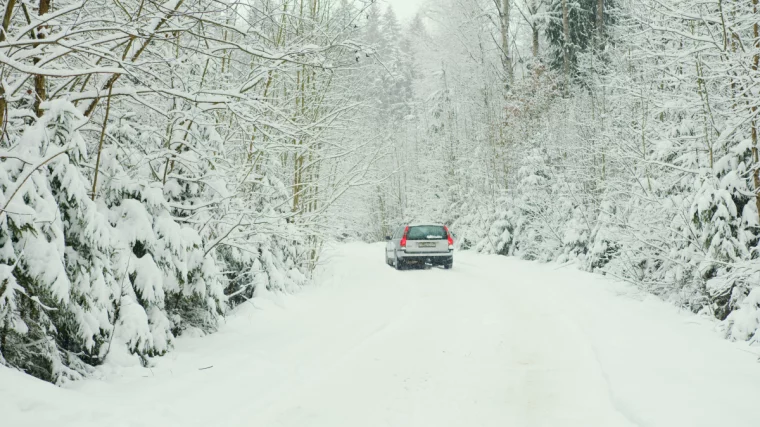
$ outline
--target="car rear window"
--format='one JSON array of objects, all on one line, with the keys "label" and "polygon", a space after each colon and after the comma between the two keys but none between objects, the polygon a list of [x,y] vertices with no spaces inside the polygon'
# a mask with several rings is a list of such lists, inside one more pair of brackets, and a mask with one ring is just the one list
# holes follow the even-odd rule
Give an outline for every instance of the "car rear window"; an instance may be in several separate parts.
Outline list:
[{"label": "car rear window", "polygon": [[412,240],[441,240],[447,238],[447,234],[443,226],[429,225],[425,225],[423,226],[414,226],[410,227],[407,233],[407,239]]}]

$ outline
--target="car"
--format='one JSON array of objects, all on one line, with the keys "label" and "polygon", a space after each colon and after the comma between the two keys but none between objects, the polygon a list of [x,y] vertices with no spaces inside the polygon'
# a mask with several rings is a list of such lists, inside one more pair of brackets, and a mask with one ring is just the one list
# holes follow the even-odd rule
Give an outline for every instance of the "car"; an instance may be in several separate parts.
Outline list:
[{"label": "car", "polygon": [[452,234],[446,225],[433,223],[404,224],[396,228],[391,236],[386,236],[386,244],[385,259],[387,264],[401,270],[412,265],[438,265],[448,269],[453,267],[454,242]]}]

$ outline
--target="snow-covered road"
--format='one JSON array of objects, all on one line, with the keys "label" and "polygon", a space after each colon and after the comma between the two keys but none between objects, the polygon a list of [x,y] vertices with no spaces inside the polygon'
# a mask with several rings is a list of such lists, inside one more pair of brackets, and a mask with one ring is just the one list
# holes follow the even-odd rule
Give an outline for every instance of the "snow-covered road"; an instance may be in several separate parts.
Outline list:
[{"label": "snow-covered road", "polygon": [[62,390],[0,367],[0,426],[253,426],[257,427],[484,426],[603,426],[760,426],[760,365],[748,347],[726,341],[713,331],[709,322],[603,278],[554,265],[543,265],[502,257],[457,253],[454,270],[396,271],[382,263],[383,245],[347,244],[330,250],[318,277],[319,284],[293,296],[268,295],[241,306],[215,335],[179,339],[176,349],[150,369],[120,369],[106,379],[82,381]]}]

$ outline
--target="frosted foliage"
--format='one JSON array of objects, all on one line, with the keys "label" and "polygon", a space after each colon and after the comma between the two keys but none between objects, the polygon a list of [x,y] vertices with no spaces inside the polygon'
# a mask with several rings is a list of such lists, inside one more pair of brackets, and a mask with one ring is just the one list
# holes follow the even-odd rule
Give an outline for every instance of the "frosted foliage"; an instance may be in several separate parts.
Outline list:
[{"label": "frosted foliage", "polygon": [[134,280],[134,286],[140,299],[151,305],[158,304],[162,304],[165,296],[163,288],[163,274],[153,260],[151,255],[147,254],[134,261],[133,274],[136,276]]},{"label": "frosted foliage", "polygon": [[731,338],[739,340],[751,340],[756,341],[760,335],[760,287],[755,287],[749,294],[740,304],[740,309],[732,312],[726,320],[727,332]]},{"label": "frosted foliage", "polygon": [[[367,119],[367,126],[378,128],[389,151],[374,174],[382,183],[369,192],[349,192],[335,215],[341,219],[341,239],[378,240],[402,223],[422,218],[445,222],[454,231],[456,247],[541,261],[557,261],[625,280],[691,312],[718,319],[730,339],[756,341],[760,260],[760,167],[756,97],[760,56],[755,3],[677,0],[546,2],[515,2],[506,30],[498,19],[502,2],[444,0],[425,7],[434,24],[418,16],[394,39],[400,52],[393,62],[410,68],[411,90],[392,107],[378,103],[378,115]],[[389,52],[393,50],[381,35],[395,32],[390,24],[370,14],[371,29],[363,37]],[[372,88],[380,97],[389,87],[380,83]],[[568,8],[567,38],[563,21],[563,5]],[[604,15],[597,16],[600,2]]]},{"label": "frosted foliage", "polygon": [[[151,364],[150,358],[165,354],[182,332],[212,333],[228,310],[264,291],[292,292],[309,283],[327,233],[327,210],[346,190],[366,185],[366,172],[383,150],[348,138],[358,132],[358,119],[372,109],[357,100],[356,50],[364,48],[354,41],[364,6],[356,2],[328,2],[314,10],[298,9],[288,1],[253,4],[194,2],[89,1],[86,8],[74,1],[9,3],[0,37],[0,363],[57,384],[82,377],[101,364]],[[293,19],[281,21],[283,12]]]},{"label": "frosted foliage", "polygon": [[379,3],[354,0],[235,2],[43,1],[8,3],[0,38],[0,363],[57,384],[94,374],[100,365],[151,365],[153,358],[167,354],[185,331],[198,335],[214,332],[226,314],[248,300],[271,292],[292,293],[309,284],[327,239],[379,241],[405,223],[427,221],[447,224],[458,248],[540,261],[566,263],[626,281],[692,313],[716,319],[728,339],[756,342],[760,312],[760,161],[758,154],[759,33],[755,2],[669,0],[539,1],[442,0],[426,4],[424,12],[408,21],[398,19],[393,9]]}]

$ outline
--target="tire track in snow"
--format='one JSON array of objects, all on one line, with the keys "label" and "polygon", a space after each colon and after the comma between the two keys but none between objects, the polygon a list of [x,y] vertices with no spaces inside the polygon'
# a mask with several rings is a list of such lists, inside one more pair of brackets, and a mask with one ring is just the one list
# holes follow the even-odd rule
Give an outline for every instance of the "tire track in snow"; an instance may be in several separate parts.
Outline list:
[{"label": "tire track in snow", "polygon": [[[264,425],[277,425],[272,423],[278,414],[298,396],[308,392],[317,384],[336,373],[349,361],[362,351],[373,343],[400,326],[403,322],[409,318],[419,299],[419,294],[413,294],[390,320],[385,321],[365,335],[347,349],[343,350],[341,355],[336,359],[332,360],[327,368],[292,382],[278,389],[276,395],[271,397],[264,402],[259,403],[245,412],[252,412],[255,414],[240,417]],[[311,340],[302,347],[308,350],[314,340]],[[406,278],[406,285],[411,286]],[[395,270],[390,272],[403,273]]]},{"label": "tire track in snow", "polygon": [[[580,369],[590,374],[588,380],[581,380],[600,392],[607,401],[610,409],[620,417],[617,421],[609,420],[604,423],[613,422],[617,425],[644,427],[640,419],[625,408],[615,395],[590,339],[571,316],[564,312],[563,305],[541,293],[542,287],[516,280],[508,280],[500,275],[495,276],[484,265],[489,259],[483,257],[472,263],[462,263],[473,267],[468,272],[471,277],[477,277],[481,282],[490,283],[507,291],[511,303],[517,299],[520,303],[508,305],[515,318],[520,320],[520,326],[510,330],[511,338],[508,343],[517,375],[518,388],[521,392],[518,398],[520,409],[524,410],[527,425],[551,425],[542,423],[546,418],[546,407],[551,405],[551,400],[563,397],[553,396],[549,391],[554,385],[551,377],[558,378],[558,374],[565,374],[572,369]],[[553,340],[569,344],[555,349],[544,340],[532,340],[531,335],[543,334],[548,337],[557,337]],[[568,349],[578,361],[577,366],[564,366],[562,359],[567,357]],[[568,334],[573,339],[562,342],[556,339]],[[558,352],[565,352],[566,356],[557,357],[552,356]]]}]

